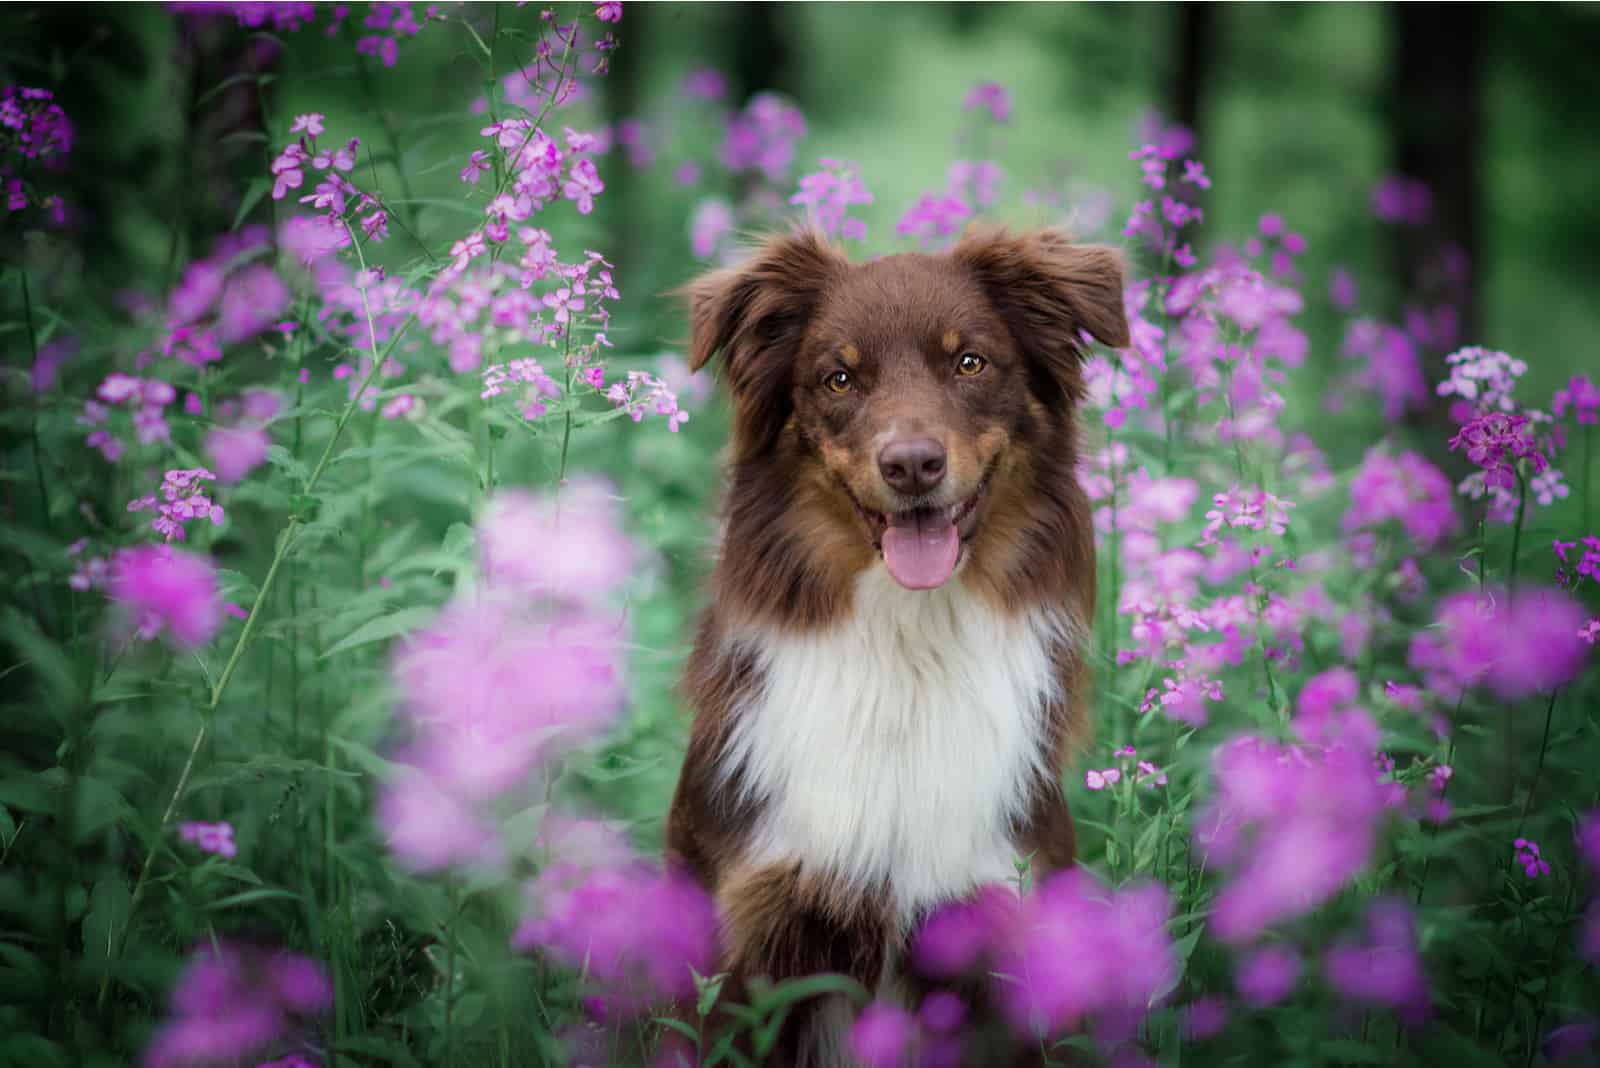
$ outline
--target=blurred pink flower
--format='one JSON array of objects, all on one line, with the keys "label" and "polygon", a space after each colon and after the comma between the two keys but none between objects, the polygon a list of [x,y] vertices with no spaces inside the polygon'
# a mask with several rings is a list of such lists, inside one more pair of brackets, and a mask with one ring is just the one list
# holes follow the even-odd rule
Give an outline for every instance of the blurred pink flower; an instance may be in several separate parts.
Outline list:
[{"label": "blurred pink flower", "polygon": [[235,829],[226,820],[216,823],[186,822],[179,825],[179,834],[181,838],[194,844],[202,851],[229,858],[236,856],[236,848],[233,838]]},{"label": "blurred pink flower", "polygon": [[1360,937],[1341,940],[1325,957],[1325,975],[1334,989],[1349,1000],[1397,1009],[1408,1023],[1417,1023],[1426,1015],[1429,999],[1426,977],[1418,951],[1414,920],[1408,907],[1398,901],[1380,900],[1368,907]]},{"label": "blurred pink flower", "polygon": [[149,641],[166,629],[182,646],[193,647],[209,641],[221,625],[222,610],[215,572],[209,559],[165,546],[146,546],[121,550],[113,557],[107,595],[126,609],[139,637]]},{"label": "blurred pink flower", "polygon": [[217,945],[207,942],[195,950],[171,993],[172,1017],[162,1026],[143,1055],[144,1068],[204,1068],[222,1062],[233,1063],[289,1038],[302,1020],[325,1012],[332,1004],[332,986],[321,965],[294,954],[224,941]]},{"label": "blurred pink flower", "polygon": [[556,960],[583,971],[585,978],[598,987],[600,998],[590,1006],[612,1019],[630,1016],[659,1002],[693,996],[695,971],[708,976],[715,962],[717,919],[713,903],[695,883],[676,871],[663,871],[632,856],[620,856],[608,833],[599,834],[600,849],[562,855],[562,843],[585,840],[577,825],[560,826],[558,839],[551,843],[553,858],[527,888],[528,913],[512,938],[513,947],[524,951],[541,947]]},{"label": "blurred pink flower", "polygon": [[1459,521],[1453,505],[1454,487],[1441,471],[1417,453],[1408,451],[1394,458],[1380,445],[1368,450],[1350,485],[1350,505],[1343,518],[1343,529],[1348,533],[1394,521],[1401,524],[1418,549],[1426,550],[1434,547],[1458,528]]},{"label": "blurred pink flower", "polygon": [[1242,998],[1253,1007],[1264,1008],[1279,1003],[1291,994],[1299,978],[1302,966],[1299,954],[1291,947],[1273,944],[1258,949],[1239,959],[1235,972],[1235,984]]},{"label": "blurred pink flower", "polygon": [[916,1030],[915,1020],[903,1009],[885,1002],[872,1002],[860,1012],[850,1029],[848,1040],[850,1051],[856,1059],[868,1068],[896,1068],[907,1063],[910,1046]]},{"label": "blurred pink flower", "polygon": [[1512,700],[1551,690],[1575,677],[1584,665],[1586,649],[1578,633],[1585,617],[1582,608],[1566,593],[1556,589],[1525,589],[1514,595],[1492,590],[1454,594],[1439,603],[1436,626],[1416,633],[1410,642],[1409,663],[1427,676],[1429,687],[1448,698],[1474,686],[1483,686],[1501,698]]},{"label": "blurred pink flower", "polygon": [[590,603],[611,595],[629,576],[636,561],[635,547],[622,529],[622,504],[610,485],[596,478],[575,478],[555,492],[537,496],[514,490],[499,492],[488,504],[477,526],[483,574],[492,583],[515,588],[521,594]]},{"label": "blurred pink flower", "polygon": [[264,429],[251,427],[214,427],[207,435],[205,442],[206,452],[221,481],[230,484],[239,482],[251,471],[265,462],[271,445],[271,438]]}]

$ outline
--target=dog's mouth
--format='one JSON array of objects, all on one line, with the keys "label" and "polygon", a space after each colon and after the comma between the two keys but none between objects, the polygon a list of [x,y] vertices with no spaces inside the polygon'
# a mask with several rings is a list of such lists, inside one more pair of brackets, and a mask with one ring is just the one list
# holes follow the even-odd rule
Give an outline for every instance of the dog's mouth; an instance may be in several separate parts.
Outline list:
[{"label": "dog's mouth", "polygon": [[874,545],[880,553],[891,576],[903,587],[915,590],[933,589],[943,585],[955,571],[965,544],[977,532],[979,507],[987,491],[990,478],[987,474],[971,494],[955,504],[940,506],[921,506],[894,512],[880,512],[865,508],[856,500],[856,505],[866,524]]}]

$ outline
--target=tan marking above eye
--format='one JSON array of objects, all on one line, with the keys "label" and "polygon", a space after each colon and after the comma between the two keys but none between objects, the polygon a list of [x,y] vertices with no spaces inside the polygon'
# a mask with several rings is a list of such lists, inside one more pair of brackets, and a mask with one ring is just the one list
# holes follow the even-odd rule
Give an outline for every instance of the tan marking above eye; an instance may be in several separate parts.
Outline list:
[{"label": "tan marking above eye", "polygon": [[844,363],[853,368],[858,367],[860,362],[861,356],[859,351],[855,345],[846,345],[839,353],[839,357]]},{"label": "tan marking above eye", "polygon": [[950,355],[954,355],[959,347],[961,338],[958,331],[951,329],[944,334],[941,340],[945,352]]}]

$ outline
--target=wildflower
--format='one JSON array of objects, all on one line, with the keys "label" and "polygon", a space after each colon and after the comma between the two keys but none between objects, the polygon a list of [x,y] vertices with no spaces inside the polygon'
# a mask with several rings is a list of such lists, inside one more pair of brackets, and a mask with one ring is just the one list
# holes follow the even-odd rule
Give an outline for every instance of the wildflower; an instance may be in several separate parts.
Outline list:
[{"label": "wildflower", "polygon": [[685,78],[682,90],[684,94],[692,99],[704,101],[719,101],[727,92],[727,83],[725,77],[714,69],[702,68],[691,71]]},{"label": "wildflower", "polygon": [[166,629],[180,645],[192,647],[207,643],[221,625],[221,610],[215,573],[208,559],[160,545],[120,550],[112,559],[107,596],[125,607],[139,637],[149,641]]},{"label": "wildflower", "polygon": [[1426,184],[1417,179],[1396,175],[1384,177],[1375,187],[1372,196],[1372,207],[1375,215],[1384,222],[1406,225],[1421,225],[1427,221],[1431,213],[1432,199],[1431,192]]},{"label": "wildflower", "polygon": [[865,225],[858,220],[849,218],[848,213],[852,205],[872,203],[872,196],[863,185],[853,163],[824,158],[820,161],[822,170],[802,177],[799,182],[799,191],[789,198],[789,204],[806,205],[808,214],[825,235],[865,240]]},{"label": "wildflower", "polygon": [[1086,774],[1086,787],[1092,791],[1099,791],[1114,785],[1122,779],[1121,771],[1115,768],[1109,768],[1101,770],[1089,770]]},{"label": "wildflower", "polygon": [[1408,451],[1394,457],[1381,447],[1374,447],[1367,452],[1351,483],[1349,508],[1343,518],[1343,530],[1350,532],[1397,520],[1420,550],[1432,548],[1458,528],[1458,520],[1453,503],[1453,488],[1448,478],[1438,469],[1417,453]]},{"label": "wildflower", "polygon": [[251,471],[266,461],[271,443],[270,437],[265,430],[253,427],[216,427],[207,434],[205,446],[207,453],[221,480],[226,483],[236,483]]},{"label": "wildflower", "polygon": [[172,1016],[161,1028],[144,1054],[144,1068],[198,1068],[220,1062],[231,1062],[258,1054],[290,1037],[298,1026],[332,1007],[332,987],[325,971],[312,960],[284,951],[272,951],[242,943],[208,942],[195,949],[171,993]]},{"label": "wildflower", "polygon": [[1418,952],[1414,920],[1409,909],[1401,903],[1381,900],[1368,907],[1360,938],[1341,940],[1325,957],[1325,975],[1336,991],[1349,1000],[1398,1009],[1408,1022],[1417,1023],[1426,1012],[1429,1000],[1426,979]]},{"label": "wildflower", "polygon": [[602,0],[595,8],[595,18],[602,22],[616,23],[621,21],[623,5],[619,0]]},{"label": "wildflower", "polygon": [[1386,808],[1385,791],[1371,771],[1370,752],[1337,744],[1322,751],[1288,747],[1249,735],[1220,746],[1213,755],[1216,793],[1193,827],[1196,843],[1210,863],[1229,869],[1232,877],[1217,896],[1211,928],[1224,941],[1237,942],[1252,938],[1272,924],[1304,914],[1331,897],[1365,867],[1374,846],[1378,824]]},{"label": "wildflower", "polygon": [[[1213,995],[1198,998],[1184,1008],[1182,1029],[1185,1037],[1192,1041],[1203,1041],[1214,1037],[1225,1029],[1229,1014],[1227,1004],[1222,998]],[[1115,1063],[1119,1065],[1127,1063],[1119,1058]]]},{"label": "wildflower", "polygon": [[1135,884],[1116,891],[1096,885],[1081,869],[1052,874],[1021,901],[1016,921],[1002,933],[995,965],[995,993],[1014,1030],[1023,1035],[1041,1037],[1071,1028],[1089,1016],[1120,1022],[1141,1017],[1156,995],[1168,989],[1176,974],[1176,960],[1165,927],[1172,905],[1165,887],[1152,883]]},{"label": "wildflower", "polygon": [[1593,646],[1600,642],[1600,618],[1591,618],[1577,632],[1578,637],[1588,645]]},{"label": "wildflower", "polygon": [[377,803],[376,820],[385,833],[386,844],[403,866],[414,872],[424,873],[473,864],[492,864],[499,861],[503,851],[494,830],[470,801],[447,788],[438,777],[416,768],[404,767],[382,786]]},{"label": "wildflower", "polygon": [[963,99],[962,108],[966,111],[984,110],[994,122],[1003,124],[1008,122],[1011,114],[1011,99],[1007,90],[997,82],[982,82],[973,87]]},{"label": "wildflower", "polygon": [[972,210],[964,200],[958,196],[946,194],[925,194],[896,224],[896,233],[903,236],[915,236],[925,244],[935,237],[950,237],[959,232],[966,219],[972,215]]},{"label": "wildflower", "polygon": [[229,822],[223,821],[214,824],[199,822],[186,822],[179,825],[179,833],[181,838],[196,845],[200,850],[227,858],[236,857],[236,849],[233,838],[235,830]]},{"label": "wildflower", "polygon": [[1017,896],[1006,887],[992,885],[980,888],[971,900],[947,905],[935,910],[922,924],[912,940],[911,959],[916,971],[929,978],[948,979],[971,973],[988,959],[1006,927],[1014,922],[1018,904]]},{"label": "wildflower", "polygon": [[848,1039],[850,1050],[856,1059],[869,1068],[895,1068],[905,1063],[908,1050],[915,1032],[915,1020],[902,1009],[884,1002],[874,1002],[863,1009],[852,1025]]},{"label": "wildflower", "polygon": [[205,468],[167,470],[159,490],[162,501],[152,494],[130,501],[127,506],[128,511],[152,510],[157,512],[151,526],[169,541],[185,539],[185,523],[194,519],[209,519],[213,525],[220,525],[224,518],[224,510],[213,502],[205,492],[202,482],[215,480],[217,476]]},{"label": "wildflower", "polygon": [[1548,874],[1550,870],[1549,864],[1540,856],[1540,848],[1536,842],[1519,837],[1514,840],[1515,862],[1524,869],[1526,877],[1533,880],[1542,874]]},{"label": "wildflower", "polygon": [[1447,378],[1439,384],[1436,391],[1439,396],[1458,396],[1471,403],[1480,412],[1512,413],[1517,409],[1512,396],[1518,379],[1528,370],[1526,362],[1501,352],[1478,347],[1466,347],[1450,354],[1445,358],[1450,369]]},{"label": "wildflower", "polygon": [[1557,418],[1564,417],[1570,407],[1578,425],[1600,425],[1600,388],[1585,376],[1573,376],[1568,384],[1553,395],[1550,412]]},{"label": "wildflower", "polygon": [[501,491],[487,506],[478,523],[479,549],[485,578],[496,585],[513,588],[522,594],[586,602],[612,594],[629,575],[637,554],[622,529],[620,501],[608,485],[598,480],[578,478],[552,494],[536,497],[517,491]]},{"label": "wildflower", "polygon": [[677,397],[662,380],[649,372],[629,371],[625,380],[614,383],[606,390],[606,397],[617,407],[626,409],[634,422],[640,422],[648,410],[667,418],[669,431],[676,433],[690,415],[680,408]]},{"label": "wildflower", "polygon": [[782,181],[793,161],[797,144],[806,135],[806,121],[798,108],[778,94],[765,92],[754,95],[741,111],[728,120],[722,148],[722,159],[725,167],[734,175],[757,171],[774,184]]},{"label": "wildflower", "polygon": [[1242,998],[1253,1007],[1265,1008],[1279,1003],[1292,993],[1300,975],[1302,966],[1300,955],[1289,946],[1274,944],[1255,950],[1241,960],[1235,971],[1235,984]]},{"label": "wildflower", "polygon": [[732,209],[726,201],[720,198],[707,198],[699,203],[693,213],[690,225],[691,249],[694,256],[701,259],[709,258],[725,236],[731,233],[734,227],[734,217]]},{"label": "wildflower", "polygon": [[1510,596],[1491,590],[1453,595],[1441,601],[1437,611],[1438,626],[1413,635],[1409,653],[1410,665],[1426,673],[1430,687],[1444,694],[1458,694],[1464,689],[1481,685],[1508,701],[1551,690],[1573,678],[1582,667],[1585,652],[1578,632],[1585,616],[1579,605],[1559,589],[1532,589]]},{"label": "wildflower", "polygon": [[694,973],[709,974],[715,961],[717,918],[712,902],[692,880],[675,871],[663,871],[631,855],[631,851],[601,835],[595,849],[594,829],[581,822],[556,821],[543,835],[552,859],[527,888],[528,912],[512,938],[513,947],[524,951],[538,947],[563,964],[582,969],[586,980],[599,988],[608,1017],[630,1016],[653,1003],[694,996]]}]

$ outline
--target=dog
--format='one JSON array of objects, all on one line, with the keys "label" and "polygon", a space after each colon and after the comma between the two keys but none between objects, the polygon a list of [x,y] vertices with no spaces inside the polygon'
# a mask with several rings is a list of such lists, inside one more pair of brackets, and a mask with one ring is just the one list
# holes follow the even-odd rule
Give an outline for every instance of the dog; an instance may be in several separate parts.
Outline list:
[{"label": "dog", "polygon": [[[1016,234],[988,226],[971,229],[949,252],[896,254],[857,264],[814,230],[773,235],[743,264],[707,273],[687,286],[692,371],[718,354],[733,408],[719,549],[683,688],[695,720],[667,824],[666,858],[704,885],[719,909],[724,998],[737,1001],[753,981],[842,972],[881,996],[909,988],[908,941],[929,911],[1017,877],[1019,858],[1038,876],[1074,863],[1074,834],[1060,776],[1087,733],[1085,643],[1095,601],[1092,511],[1076,478],[1086,339],[1127,346],[1121,255],[1048,229]],[[844,1044],[849,1008],[838,999],[802,1005],[788,1018],[766,1063],[813,1066],[851,1063]]]}]

